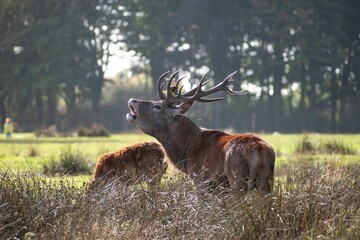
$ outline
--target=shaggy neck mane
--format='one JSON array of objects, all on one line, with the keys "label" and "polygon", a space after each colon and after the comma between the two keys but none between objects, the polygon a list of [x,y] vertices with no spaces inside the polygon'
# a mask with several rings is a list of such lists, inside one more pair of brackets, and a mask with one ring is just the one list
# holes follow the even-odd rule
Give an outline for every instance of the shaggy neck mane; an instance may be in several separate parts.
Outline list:
[{"label": "shaggy neck mane", "polygon": [[177,117],[176,115],[169,125],[169,132],[163,133],[158,133],[154,136],[163,146],[171,162],[179,169],[184,172],[186,172],[186,164],[190,154],[195,146],[197,141],[201,134],[202,130],[194,123],[188,118],[179,114]]}]

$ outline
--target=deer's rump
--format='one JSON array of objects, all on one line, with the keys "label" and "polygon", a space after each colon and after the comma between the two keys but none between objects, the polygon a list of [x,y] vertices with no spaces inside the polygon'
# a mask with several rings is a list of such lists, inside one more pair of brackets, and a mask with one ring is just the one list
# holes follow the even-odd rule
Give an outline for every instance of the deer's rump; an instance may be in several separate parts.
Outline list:
[{"label": "deer's rump", "polygon": [[231,135],[218,131],[205,131],[201,142],[193,151],[187,165],[187,173],[194,178],[198,177],[202,179],[210,180],[219,183],[229,184],[233,189],[242,189],[247,190],[259,187],[266,192],[271,191],[273,179],[275,156],[273,148],[267,143],[257,136],[250,134]]}]

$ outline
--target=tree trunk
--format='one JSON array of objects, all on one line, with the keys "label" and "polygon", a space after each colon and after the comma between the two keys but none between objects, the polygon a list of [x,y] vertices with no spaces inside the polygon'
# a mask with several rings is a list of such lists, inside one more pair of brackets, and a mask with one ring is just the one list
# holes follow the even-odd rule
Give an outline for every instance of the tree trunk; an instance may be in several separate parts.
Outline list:
[{"label": "tree trunk", "polygon": [[301,83],[300,88],[300,95],[299,114],[299,125],[300,129],[297,130],[303,131],[306,129],[305,118],[306,118],[305,107],[306,86],[306,76],[305,71],[306,73],[305,67],[305,63],[304,61],[301,65],[300,76]]},{"label": "tree trunk", "polygon": [[289,95],[287,99],[288,103],[288,113],[289,113],[287,118],[289,123],[287,126],[288,130],[288,131],[293,132],[294,130],[294,122],[293,118],[294,114],[293,104],[292,106],[293,98],[293,94],[291,90],[289,91]]},{"label": "tree trunk", "polygon": [[349,131],[349,127],[346,123],[346,111],[345,111],[348,99],[348,94],[350,93],[347,79],[350,75],[350,68],[352,59],[350,55],[350,53],[352,50],[350,47],[349,52],[349,53],[347,58],[348,62],[344,64],[341,79],[341,86],[339,99],[340,99],[339,120],[339,129],[342,133],[344,131]]},{"label": "tree trunk", "polygon": [[332,74],[331,82],[331,86],[330,105],[330,130],[333,132],[337,132],[337,123],[336,119],[337,107],[337,84],[336,73]]},{"label": "tree trunk", "polygon": [[101,76],[96,76],[92,79],[93,83],[91,85],[91,105],[92,119],[92,123],[94,124],[98,123],[99,119],[99,105],[101,98],[101,93],[103,85],[104,85],[103,72],[99,70],[101,74],[99,75]]},{"label": "tree trunk", "polygon": [[[214,73],[214,83],[216,84],[222,81],[229,73],[226,67],[227,58],[226,57],[227,48],[226,41],[223,37],[219,37],[216,45],[212,45],[209,48],[209,53],[211,60],[211,66],[210,64],[211,69]],[[226,103],[224,100],[220,102],[214,102],[214,107],[212,120],[211,124],[213,128],[218,129],[225,126],[220,123],[224,121],[223,116],[225,116],[223,110]],[[226,98],[227,96],[223,92],[219,92],[219,96]]]},{"label": "tree trunk", "polygon": [[46,125],[48,126],[55,125],[56,123],[56,114],[57,110],[56,95],[56,91],[53,89],[48,89],[47,92],[47,106],[46,121]]},{"label": "tree trunk", "polygon": [[[6,116],[5,98],[4,97],[0,95],[0,130],[1,130],[2,130]],[[1,133],[2,131],[0,131]]]},{"label": "tree trunk", "polygon": [[[157,81],[160,76],[165,72],[164,69],[164,52],[161,50],[155,50],[150,57],[151,74],[152,80],[153,78],[152,87],[152,91],[156,97],[157,95]],[[168,71],[169,70],[170,72],[170,69],[166,70]]]},{"label": "tree trunk", "polygon": [[[282,85],[281,81],[283,68],[281,64],[278,64],[274,70],[273,94],[272,99],[273,97],[272,106],[272,131],[280,131],[280,123],[282,111],[281,91]],[[280,60],[278,60],[279,62],[280,63]]]},{"label": "tree trunk", "polygon": [[350,96],[351,96],[349,100],[350,101],[349,106],[351,107],[350,120],[349,127],[351,132],[360,132],[360,103],[359,105],[360,99],[360,67],[359,69],[360,63],[360,48],[358,47],[356,48],[355,48],[353,57],[351,63],[351,68],[354,73],[355,77],[355,79],[353,79],[353,86],[351,90],[352,92]]},{"label": "tree trunk", "polygon": [[37,123],[34,125],[38,128],[39,128],[43,127],[44,115],[44,109],[43,105],[42,96],[40,92],[38,91],[36,94],[35,101],[36,115],[36,119]]},{"label": "tree trunk", "polygon": [[67,117],[68,123],[66,127],[69,129],[76,127],[78,122],[77,119],[77,114],[76,99],[76,95],[74,91],[74,88],[69,88],[66,93],[66,98],[67,96],[65,103],[66,101],[67,113]]}]

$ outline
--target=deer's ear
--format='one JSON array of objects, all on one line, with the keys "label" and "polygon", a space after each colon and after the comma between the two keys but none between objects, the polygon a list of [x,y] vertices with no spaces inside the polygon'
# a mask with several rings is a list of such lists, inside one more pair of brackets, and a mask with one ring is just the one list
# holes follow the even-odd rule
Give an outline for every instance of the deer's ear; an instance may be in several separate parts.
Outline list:
[{"label": "deer's ear", "polygon": [[188,103],[183,103],[180,105],[176,107],[176,114],[183,114],[187,112],[191,107],[193,103],[194,102],[186,102]]}]

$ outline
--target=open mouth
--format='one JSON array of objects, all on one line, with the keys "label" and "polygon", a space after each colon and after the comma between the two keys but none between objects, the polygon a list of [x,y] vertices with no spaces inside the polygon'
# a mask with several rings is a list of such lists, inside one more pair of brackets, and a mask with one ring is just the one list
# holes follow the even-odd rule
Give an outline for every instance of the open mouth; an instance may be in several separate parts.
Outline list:
[{"label": "open mouth", "polygon": [[126,118],[128,121],[132,122],[136,120],[137,118],[138,113],[137,112],[134,106],[133,107],[131,103],[128,104],[128,105],[130,109],[130,113],[127,113]]},{"label": "open mouth", "polygon": [[130,105],[129,107],[131,111],[131,114],[135,116],[137,116],[137,113],[134,107]]}]

